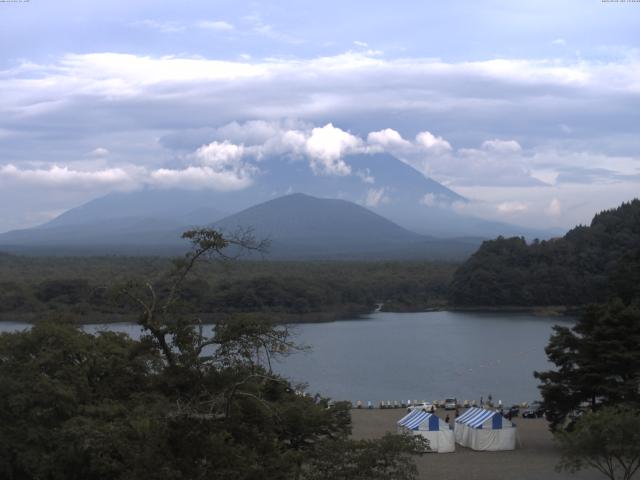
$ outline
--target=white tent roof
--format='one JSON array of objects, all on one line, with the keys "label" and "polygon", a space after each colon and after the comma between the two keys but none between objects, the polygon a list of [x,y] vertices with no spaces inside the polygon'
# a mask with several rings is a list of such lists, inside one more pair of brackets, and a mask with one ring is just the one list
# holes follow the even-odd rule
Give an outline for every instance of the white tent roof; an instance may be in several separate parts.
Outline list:
[{"label": "white tent roof", "polygon": [[420,426],[424,424],[428,425],[428,431],[437,431],[444,428],[448,429],[448,425],[440,420],[441,419],[434,414],[420,410],[413,410],[408,414],[397,422],[399,426],[404,427],[410,430],[417,430]]},{"label": "white tent roof", "polygon": [[485,428],[498,429],[512,427],[512,423],[496,411],[473,407],[460,416],[455,421],[456,423],[465,425],[471,428]]}]

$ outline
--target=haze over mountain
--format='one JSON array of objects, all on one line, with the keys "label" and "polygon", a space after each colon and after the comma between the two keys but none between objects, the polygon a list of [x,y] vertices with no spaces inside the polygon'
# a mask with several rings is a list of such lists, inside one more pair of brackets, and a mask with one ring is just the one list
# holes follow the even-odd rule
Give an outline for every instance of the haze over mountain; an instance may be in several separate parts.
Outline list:
[{"label": "haze over mountain", "polygon": [[[256,205],[210,225],[229,234],[250,228],[257,239],[270,239],[269,251],[257,256],[275,259],[436,259],[448,260],[465,258],[477,248],[481,239],[473,238],[439,240],[412,232],[357,204],[341,199],[321,199],[302,194],[291,194]],[[140,217],[127,217],[106,219],[101,222],[91,221],[78,214],[69,214],[60,225],[56,222],[40,228],[10,232],[0,236],[0,246],[3,250],[24,252],[97,254],[102,253],[152,254],[179,254],[188,246],[180,238],[180,233],[193,226],[174,221]],[[77,219],[85,218],[84,223],[68,223],[73,217]]]},{"label": "haze over mountain", "polygon": [[302,194],[291,194],[249,208],[215,223],[214,227],[226,232],[233,232],[251,226],[256,238],[270,238],[269,257],[283,259],[345,258],[356,259],[405,259],[409,258],[458,259],[468,256],[479,244],[478,239],[464,239],[443,241],[414,233],[365,208],[348,201],[336,199],[320,199]]},{"label": "haze over mountain", "polygon": [[[174,248],[182,244],[176,240],[180,231],[194,226],[211,224],[230,214],[250,208],[240,216],[228,219],[224,225],[236,222],[244,227],[253,227],[270,235],[276,232],[279,243],[298,244],[297,252],[302,252],[300,239],[308,239],[308,247],[319,245],[311,240],[317,230],[315,224],[301,221],[307,218],[317,218],[323,208],[327,209],[320,218],[335,222],[330,232],[333,239],[342,238],[350,247],[344,250],[350,252],[357,243],[364,245],[369,237],[351,236],[355,231],[339,223],[347,219],[329,202],[320,206],[307,202],[305,207],[315,211],[306,211],[298,204],[295,213],[300,221],[286,232],[286,243],[282,231],[276,227],[295,212],[285,209],[293,199],[251,210],[253,206],[296,191],[323,198],[337,198],[352,202],[341,204],[352,214],[359,204],[395,223],[396,234],[376,237],[388,244],[383,249],[380,242],[376,248],[384,252],[423,238],[416,234],[432,237],[471,237],[475,246],[480,238],[516,235],[547,238],[551,233],[459,215],[452,207],[456,202],[464,203],[466,199],[389,154],[362,154],[348,156],[349,175],[323,175],[313,171],[308,162],[288,157],[274,157],[261,160],[260,170],[252,184],[239,190],[225,191],[207,189],[193,190],[149,188],[106,195],[66,212],[47,223],[35,228],[9,232],[0,236],[0,245],[19,247],[128,247],[138,246],[143,253],[145,246]],[[372,232],[376,230],[372,214],[366,219]],[[399,236],[400,226],[404,234]]]},{"label": "haze over mountain", "polygon": [[51,228],[65,226],[82,225],[121,219],[154,219],[159,222],[175,223],[179,226],[188,225],[200,225],[210,223],[226,216],[229,212],[224,212],[210,203],[214,200],[209,191],[199,191],[183,190],[174,193],[158,189],[146,189],[125,193],[119,192],[95,199],[85,204],[67,211],[37,228]]},{"label": "haze over mountain", "polygon": [[[453,191],[424,175],[405,163],[388,154],[352,155],[348,157],[348,164],[351,171],[349,175],[331,175],[314,172],[308,162],[283,156],[264,159],[259,162],[260,171],[251,185],[237,190],[222,190],[209,189],[195,190],[147,188],[131,192],[112,193],[70,210],[44,225],[51,226],[77,224],[106,219],[129,217],[143,217],[177,220],[186,225],[185,216],[191,216],[196,223],[209,223],[222,217],[219,212],[230,214],[276,197],[292,193],[301,193],[324,198],[340,198],[361,204],[423,234],[447,236],[453,231],[459,234],[454,212],[447,211],[443,214],[439,211],[456,202],[465,202],[464,198]],[[207,212],[210,217],[193,215],[204,208],[209,208],[219,211]]]}]

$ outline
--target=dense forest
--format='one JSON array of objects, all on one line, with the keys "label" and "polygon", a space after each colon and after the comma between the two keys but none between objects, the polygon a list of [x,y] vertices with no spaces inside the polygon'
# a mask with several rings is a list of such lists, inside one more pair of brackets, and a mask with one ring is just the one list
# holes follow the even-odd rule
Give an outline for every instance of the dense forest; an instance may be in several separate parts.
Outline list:
[{"label": "dense forest", "polygon": [[[389,310],[416,310],[442,306],[446,300],[447,290],[456,265],[445,263],[413,262],[288,262],[241,261],[205,263],[198,265],[181,289],[180,298],[184,309],[212,320],[233,313],[259,313],[268,318],[286,322],[333,320],[369,312],[380,302]],[[119,294],[123,286],[132,281],[151,281],[157,289],[162,290],[166,272],[172,268],[171,260],[161,257],[33,257],[2,254],[0,265],[0,318],[32,321],[63,316],[83,322],[96,321],[134,320],[137,311],[135,305]]]},{"label": "dense forest", "polygon": [[578,226],[567,233],[564,237],[545,241],[535,241],[529,244],[522,238],[500,238],[484,242],[478,251],[455,272],[449,295],[450,302],[456,305],[481,306],[517,306],[582,305],[604,301],[614,293],[626,300],[636,296],[640,287],[640,200],[636,199],[615,209],[602,212],[596,215],[589,226]]},{"label": "dense forest", "polygon": [[419,437],[390,435],[371,440],[352,440],[349,404],[301,394],[298,387],[271,370],[271,360],[298,350],[285,328],[253,319],[217,323],[212,336],[206,336],[184,306],[179,293],[207,252],[217,256],[231,243],[216,231],[204,230],[190,233],[193,249],[166,274],[162,285],[129,283],[122,288],[122,295],[134,301],[138,309],[137,321],[144,333],[139,341],[111,331],[92,335],[64,322],[40,322],[29,330],[0,335],[0,478],[16,480],[179,480],[212,478],[234,480],[285,479],[312,480],[415,480],[417,471],[412,454],[422,454],[430,445]]}]

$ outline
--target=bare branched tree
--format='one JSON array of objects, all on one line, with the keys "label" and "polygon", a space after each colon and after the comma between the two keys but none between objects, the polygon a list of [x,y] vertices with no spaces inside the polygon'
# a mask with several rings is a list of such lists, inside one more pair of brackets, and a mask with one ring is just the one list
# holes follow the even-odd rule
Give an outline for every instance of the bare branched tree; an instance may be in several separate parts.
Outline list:
[{"label": "bare branched tree", "polygon": [[[220,232],[212,229],[203,228],[184,232],[182,238],[191,242],[191,249],[184,257],[177,260],[167,278],[169,286],[166,294],[160,295],[152,283],[148,281],[142,285],[130,283],[119,291],[140,307],[141,313],[138,322],[141,326],[153,339],[160,349],[167,363],[174,367],[178,362],[177,357],[181,356],[186,360],[190,356],[192,361],[198,358],[206,346],[216,344],[215,340],[204,336],[200,317],[191,318],[179,315],[175,308],[178,300],[180,290],[188,276],[199,261],[214,260],[228,261],[247,252],[255,252],[264,253],[268,247],[268,240],[257,240],[250,229],[240,230],[227,236]],[[228,255],[224,249],[234,248],[234,255]]]},{"label": "bare branched tree", "polygon": [[275,327],[269,323],[251,318],[238,318],[216,322],[212,335],[206,335],[202,320],[196,315],[181,314],[179,307],[180,292],[185,281],[199,262],[210,261],[229,262],[248,252],[264,253],[270,244],[265,240],[257,241],[251,230],[239,230],[232,234],[226,235],[216,230],[203,228],[185,232],[181,237],[190,241],[191,249],[184,257],[175,261],[173,268],[166,277],[167,285],[162,289],[156,288],[153,283],[129,284],[121,289],[121,293],[141,308],[138,322],[162,354],[167,366],[171,368],[184,368],[204,374],[211,370],[233,369],[245,373],[222,394],[210,395],[203,384],[200,393],[178,402],[176,415],[189,415],[200,419],[230,416],[233,402],[240,398],[252,398],[260,404],[267,404],[255,393],[267,382],[281,381],[272,371],[272,360],[274,356],[282,356],[300,348],[291,339],[289,330],[285,327]]}]

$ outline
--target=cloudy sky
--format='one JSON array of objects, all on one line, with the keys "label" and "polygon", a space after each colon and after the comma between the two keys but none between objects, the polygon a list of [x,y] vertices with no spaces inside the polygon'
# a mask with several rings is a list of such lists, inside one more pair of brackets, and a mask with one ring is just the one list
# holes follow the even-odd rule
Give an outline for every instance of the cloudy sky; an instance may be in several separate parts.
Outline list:
[{"label": "cloudy sky", "polygon": [[317,175],[350,175],[349,154],[386,151],[470,199],[466,213],[536,227],[569,227],[589,220],[594,212],[640,195],[640,3],[584,0],[397,1],[393,2],[280,0],[276,2],[210,1],[159,2],[150,0],[105,2],[33,0],[26,2],[0,2],[0,204],[0,231],[36,225],[80,203],[112,191],[151,187],[243,189],[255,181],[264,155],[295,155],[306,160]]}]

